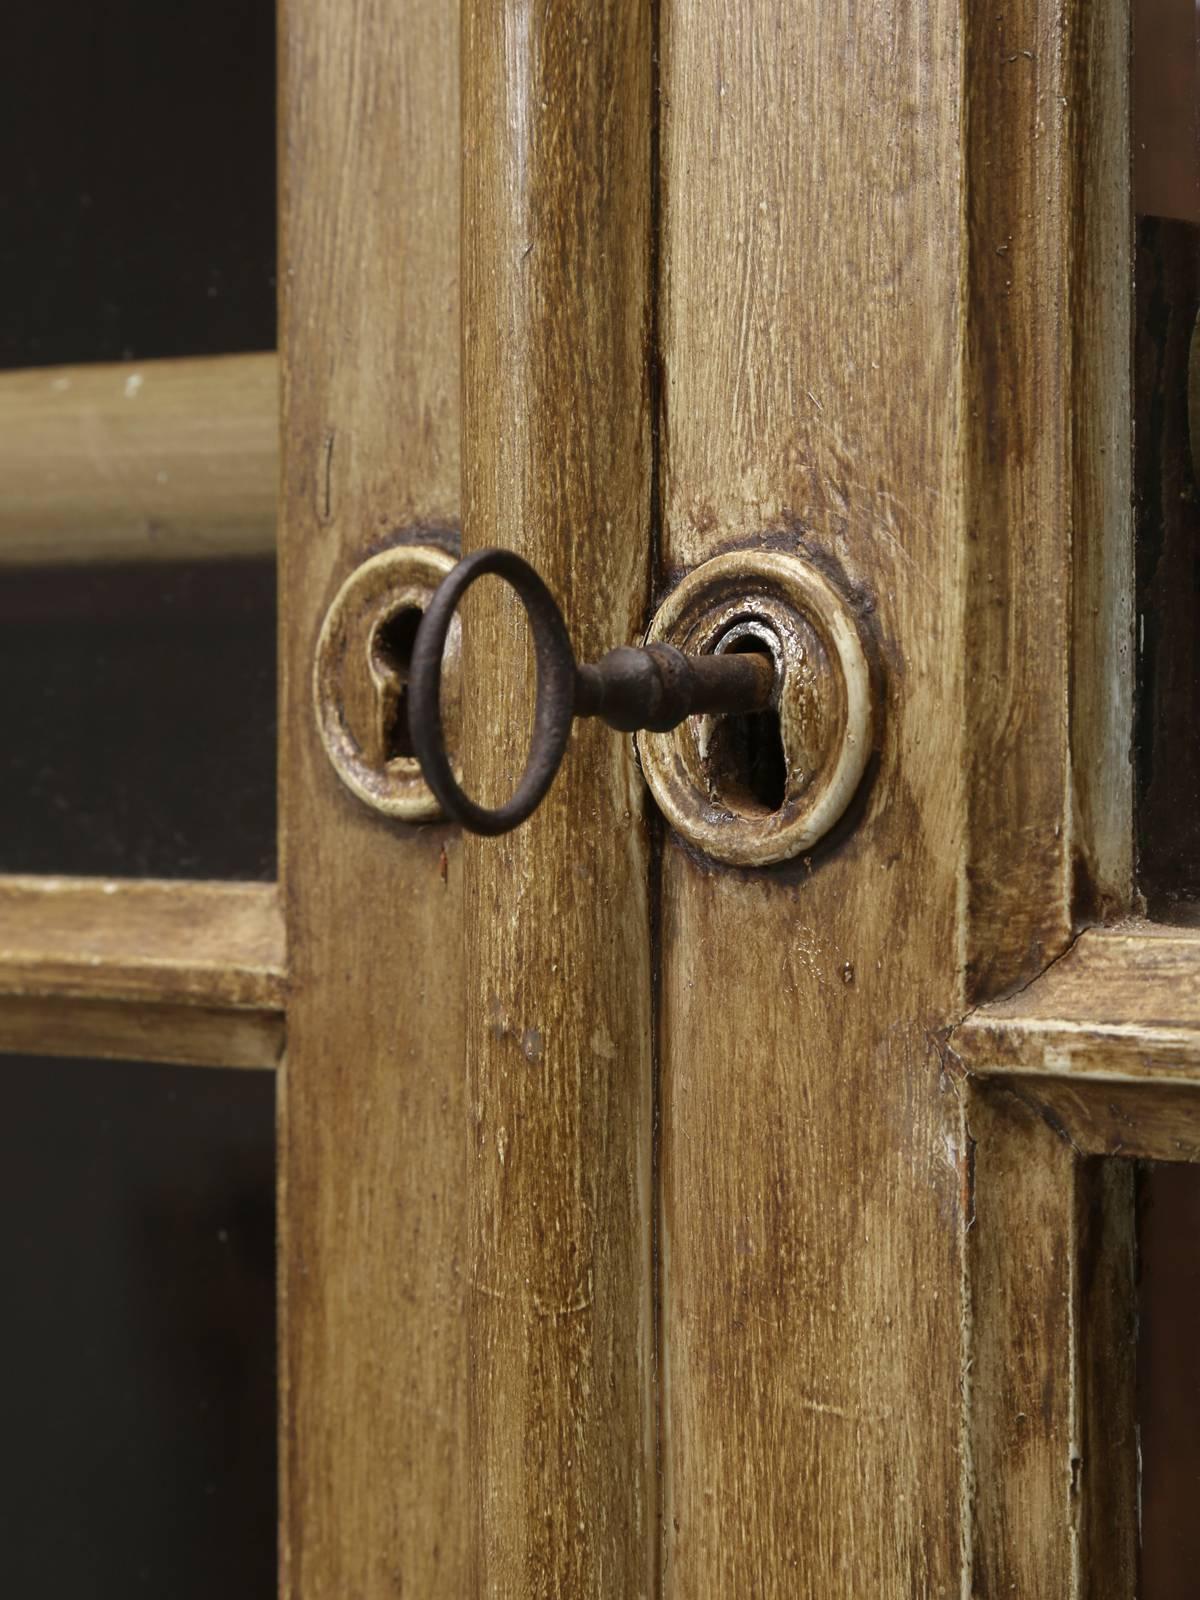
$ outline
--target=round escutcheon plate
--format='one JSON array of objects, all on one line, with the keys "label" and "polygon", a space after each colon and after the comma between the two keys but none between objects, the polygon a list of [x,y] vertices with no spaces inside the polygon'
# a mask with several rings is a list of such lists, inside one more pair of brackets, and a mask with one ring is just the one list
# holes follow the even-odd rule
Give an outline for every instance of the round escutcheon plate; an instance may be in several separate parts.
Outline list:
[{"label": "round escutcheon plate", "polygon": [[[349,790],[367,805],[384,815],[408,822],[430,821],[440,815],[438,804],[424,780],[407,732],[408,655],[417,625],[439,583],[455,566],[455,556],[436,546],[397,545],[370,558],[352,572],[334,598],[321,629],[313,671],[314,710],[322,743],[335,771]],[[453,722],[461,630],[456,618],[447,640],[442,674],[451,700],[450,718]]]},{"label": "round escutcheon plate", "polygon": [[668,822],[685,839],[715,860],[743,866],[766,866],[788,860],[811,848],[841,818],[863,775],[873,741],[870,673],[854,615],[833,585],[808,561],[787,553],[760,550],[728,553],[697,567],[669,595],[652,622],[647,641],[668,643],[689,654],[755,650],[771,654],[777,671],[772,708],[749,717],[696,715],[669,733],[639,732],[636,741],[645,777]]}]

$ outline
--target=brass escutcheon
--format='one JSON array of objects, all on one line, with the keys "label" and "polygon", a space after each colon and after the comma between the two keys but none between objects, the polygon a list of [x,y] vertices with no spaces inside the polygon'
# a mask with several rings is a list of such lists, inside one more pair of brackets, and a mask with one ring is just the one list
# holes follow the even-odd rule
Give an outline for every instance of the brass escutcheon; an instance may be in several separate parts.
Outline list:
[{"label": "brass escutcheon", "polygon": [[[364,803],[384,815],[411,823],[438,818],[439,806],[423,777],[407,737],[408,652],[420,621],[437,586],[455,566],[455,556],[433,545],[397,545],[370,558],[350,574],[329,606],[318,641],[313,674],[314,711],[322,744],[339,779]],[[455,723],[461,629],[456,618],[448,636],[443,667],[450,720]]]},{"label": "brass escutcheon", "polygon": [[636,741],[645,778],[668,822],[681,836],[716,861],[760,868],[787,860],[809,850],[843,815],[861,780],[872,748],[873,722],[870,673],[854,614],[830,581],[803,557],[772,550],[745,550],[718,556],[690,572],[666,599],[650,626],[648,642],[670,644],[690,655],[752,650],[770,653],[775,663],[775,691],[767,722],[759,719],[753,736],[773,739],[775,752],[768,796],[745,775],[751,743],[745,723],[729,717],[693,716],[670,732],[640,732]]}]

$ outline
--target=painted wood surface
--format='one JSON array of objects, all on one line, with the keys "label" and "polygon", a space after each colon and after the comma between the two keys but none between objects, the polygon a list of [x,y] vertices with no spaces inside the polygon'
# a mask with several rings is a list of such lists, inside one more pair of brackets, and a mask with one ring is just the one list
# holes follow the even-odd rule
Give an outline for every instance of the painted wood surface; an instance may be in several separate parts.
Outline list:
[{"label": "painted wood surface", "polygon": [[0,1052],[11,1055],[34,1055],[226,1068],[273,1069],[284,1049],[285,1027],[283,1014],[275,1009],[233,1009],[216,1005],[138,1000],[129,1004],[78,997],[27,995],[0,995]]},{"label": "painted wood surface", "polygon": [[[976,1254],[971,1094],[946,1037],[969,1007],[1025,985],[1068,948],[1077,915],[1122,909],[1128,897],[1128,775],[1109,760],[1127,703],[1127,384],[1103,352],[1123,327],[1120,296],[1086,301],[1103,249],[1120,247],[1120,141],[1083,157],[1081,127],[1103,144],[1124,91],[1119,32],[1071,5],[1024,0],[999,21],[936,2],[855,21],[808,0],[704,12],[665,0],[652,38],[649,10],[470,1],[464,25],[464,543],[507,543],[534,559],[562,601],[581,656],[639,635],[655,588],[737,542],[783,544],[819,563],[861,613],[883,713],[867,787],[833,838],[787,869],[728,871],[666,840],[657,858],[629,745],[584,727],[542,812],[503,842],[386,830],[336,790],[301,706],[320,612],[350,565],[390,536],[445,534],[457,509],[454,142],[413,108],[454,99],[454,19],[420,9],[398,30],[380,4],[290,0],[285,8],[284,590],[287,686],[284,877],[294,983],[282,1086],[286,1592],[821,1596],[985,1593],[1014,1560],[1035,1592],[1062,1570],[1084,1585],[1128,1556],[1116,1505],[1127,1455],[1064,1527],[1078,1437],[1097,1426],[1079,1318],[1120,1327],[1127,1193],[1100,1185],[1044,1121],[1041,1249],[1067,1298],[1065,1359],[1075,1398],[1044,1413],[1035,1473],[1055,1518],[1022,1556],[997,1506],[1020,1482],[980,1489],[978,1463],[1004,1436],[968,1375],[1055,1284]],[[494,802],[517,775],[508,733],[528,709],[518,608],[493,585],[466,607],[464,764],[469,787]]]},{"label": "painted wood surface", "polygon": [[442,538],[452,530],[459,507],[458,13],[446,0],[286,0],[281,9],[282,367],[284,450],[280,572],[284,662],[281,881],[290,939],[289,1047],[280,1082],[283,1593],[294,1597],[470,1594],[466,1380],[460,846],[447,829],[408,830],[374,815],[344,789],[321,749],[312,709],[311,677],[317,634],[328,603],[353,567],[389,540]]},{"label": "painted wood surface", "polygon": [[1138,1469],[1135,1421],[1135,1313],[1132,1164],[1089,1162],[1011,1087],[1001,1086],[970,1095],[967,1115],[971,1153],[965,1318],[972,1358],[963,1380],[970,1424],[972,1597],[989,1600],[1018,1595],[1103,1595],[1108,1600],[1132,1600],[1136,1582]]},{"label": "painted wood surface", "polygon": [[211,559],[274,553],[278,469],[278,365],[272,353],[11,371],[0,376],[0,566],[116,561]]},{"label": "painted wood surface", "polygon": [[1042,1074],[1052,1078],[1200,1083],[1200,929],[1181,928],[1133,919],[1117,926],[1086,930],[1063,957],[1018,995],[975,1010],[954,1032],[951,1045],[965,1068],[982,1075],[1003,1073]]},{"label": "painted wood surface", "polygon": [[778,539],[813,553],[866,609],[885,688],[878,770],[851,827],[787,871],[722,872],[668,843],[663,861],[661,1054],[665,1594],[848,1597],[894,1592],[958,1594],[962,1561],[960,1322],[963,1151],[954,1089],[940,1069],[937,1033],[962,999],[960,890],[966,822],[963,727],[944,708],[963,704],[964,394],[958,11],[935,4],[857,20],[848,58],[846,18],[806,0],[775,0],[752,11],[664,5],[662,178],[663,580],[738,540]]},{"label": "painted wood surface", "polygon": [[[969,999],[984,999],[1031,979],[1065,947],[1076,913],[1092,919],[1128,910],[1132,886],[1132,617],[1130,345],[1132,220],[1129,191],[1128,11],[1071,0],[1019,0],[998,13],[970,12],[966,36],[966,410],[965,449],[966,715],[970,736],[968,769],[967,975]],[[1039,902],[1030,897],[1034,881],[1045,886]]]},{"label": "painted wood surface", "polygon": [[274,885],[207,882],[0,877],[0,1049],[15,1052],[254,1067],[274,1067],[283,1045],[286,978],[283,926]]},{"label": "painted wood surface", "polygon": [[[480,1595],[643,1597],[653,1593],[656,1522],[653,1454],[651,1214],[652,1045],[649,862],[644,793],[630,742],[593,723],[580,723],[550,796],[529,824],[499,840],[466,840],[467,1065],[470,1100],[472,1451],[480,1526]],[[650,553],[649,325],[651,62],[650,8],[597,0],[468,0],[464,15],[464,548],[507,545],[532,560],[562,604],[580,660],[637,637],[645,623]],[[508,730],[527,726],[519,605],[496,584],[483,586],[464,616],[464,763],[468,787],[492,804],[514,788],[522,756]]]},{"label": "painted wood surface", "polygon": [[[511,840],[477,843],[382,823],[344,792],[321,755],[309,707],[312,650],[326,604],[355,563],[394,539],[452,541],[459,507],[458,11],[434,0],[285,0],[283,8],[283,899],[290,940],[289,1052],[280,1079],[284,1593],[291,1595],[978,1595],[1133,1591],[1129,1166],[1090,1155],[1197,1159],[1200,969],[1189,934],[1139,925],[1071,937],[1080,920],[1123,912],[1130,896],[1129,278],[1127,33],[1120,8],[1021,0],[999,15],[909,2],[869,17],[801,0],[722,8],[601,4],[469,0],[464,47],[466,542],[511,544],[535,560],[561,599],[581,655],[639,636],[656,590],[730,544],[770,542],[807,553],[862,614],[884,713],[867,789],[833,838],[788,869],[722,870],[653,832],[629,743],[584,727],[546,808]],[[273,548],[276,363],[267,356],[4,377],[0,562],[228,554]],[[275,895],[264,887],[0,883],[0,1038],[6,1046],[267,1066],[281,1048],[285,973]],[[521,722],[520,620],[509,596],[485,591],[468,613],[466,770],[494,798],[516,775],[498,728]]]},{"label": "painted wood surface", "polygon": [[1169,1162],[1193,1163],[1200,1159],[1200,1083],[1194,1077],[1173,1083],[1163,1078],[1136,1080],[1061,1078],[1040,1075],[1032,1078],[1015,1077],[994,1080],[1008,1085],[1046,1118],[1081,1154]]},{"label": "painted wood surface", "polygon": [[[1130,18],[1126,4],[1075,4],[1063,10],[1065,43],[1059,98],[1066,102],[1067,126],[1057,150],[1061,186],[1070,193],[1062,289],[1055,302],[1071,328],[1069,378],[1057,420],[1068,440],[1071,598],[1068,639],[1070,665],[1071,831],[1074,924],[1116,918],[1133,908],[1135,613],[1133,529],[1133,440],[1134,244],[1129,182],[1132,156]],[[1043,106],[1057,91],[1050,83],[1038,99]]]},{"label": "painted wood surface", "polygon": [[[999,16],[933,4],[862,15],[798,0],[704,11],[669,1],[661,11],[661,583],[735,542],[773,540],[807,551],[856,598],[874,641],[884,715],[873,780],[845,828],[788,871],[723,872],[667,842],[662,868],[661,1117],[665,1593],[842,1596],[959,1593],[971,1582],[970,1431],[960,1387],[972,1351],[962,1309],[968,1149],[946,1034],[970,1004],[1030,981],[1070,944],[1076,892],[1118,908],[1129,896],[1128,770],[1110,771],[1103,752],[1128,708],[1128,584],[1100,568],[1127,547],[1128,375],[1099,346],[1123,327],[1119,291],[1099,309],[1079,301],[1101,250],[1076,220],[1081,192],[1104,205],[1103,240],[1120,232],[1121,132],[1103,154],[1080,158],[1080,118],[1103,140],[1124,102],[1116,33],[1085,60],[1086,8],[1027,0]],[[1072,674],[1102,666],[1124,697],[1111,709]],[[1079,427],[1118,452],[1110,468],[1072,446]],[[1109,521],[1073,543],[1083,510]],[[1074,608],[1077,577],[1104,616]]]}]

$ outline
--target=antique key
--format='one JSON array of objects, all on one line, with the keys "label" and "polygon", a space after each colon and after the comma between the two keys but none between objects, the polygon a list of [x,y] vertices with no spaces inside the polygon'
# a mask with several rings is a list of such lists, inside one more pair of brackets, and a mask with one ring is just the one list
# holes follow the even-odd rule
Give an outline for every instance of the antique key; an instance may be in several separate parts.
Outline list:
[{"label": "antique key", "polygon": [[[594,664],[577,664],[562,613],[543,580],[527,561],[512,551],[489,547],[461,560],[439,584],[420,624],[413,647],[408,690],[409,734],[425,780],[449,819],[480,835],[496,835],[512,830],[528,818],[548,791],[564,756],[574,718],[597,716],[617,731],[668,731],[698,713],[751,713],[769,706],[775,686],[775,663],[767,653],[691,655],[666,644],[616,647]],[[440,695],[443,652],[453,616],[466,590],[488,573],[508,581],[522,601],[533,636],[537,675],[533,736],[523,774],[512,797],[499,808],[488,809],[467,796],[454,774],[445,744]]]}]

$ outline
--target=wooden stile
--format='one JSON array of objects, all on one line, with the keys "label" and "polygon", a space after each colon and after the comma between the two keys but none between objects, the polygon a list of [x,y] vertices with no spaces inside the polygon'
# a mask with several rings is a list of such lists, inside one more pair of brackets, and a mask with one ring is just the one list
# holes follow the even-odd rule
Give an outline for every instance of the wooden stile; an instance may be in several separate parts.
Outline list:
[{"label": "wooden stile", "polygon": [[280,586],[283,639],[281,878],[291,965],[288,1054],[280,1078],[282,1585],[288,1597],[470,1594],[470,1519],[466,1512],[465,1174],[459,843],[447,828],[404,829],[372,813],[348,793],[326,760],[313,717],[311,679],[316,639],[326,607],[351,570],[384,542],[452,529],[459,507],[458,204],[458,13],[445,0],[286,0],[281,9],[282,317],[283,468]]},{"label": "wooden stile", "polygon": [[[471,1115],[472,1460],[480,1521],[480,1595],[648,1598],[653,1593],[656,1531],[652,1388],[651,1215],[652,1046],[649,861],[644,792],[629,742],[592,723],[579,724],[552,792],[529,824],[501,839],[466,840],[467,1059]],[[504,544],[533,560],[561,602],[581,660],[637,637],[646,619],[650,538],[649,328],[651,56],[649,8],[610,1],[467,0],[464,31],[464,548]],[[474,595],[464,618],[464,765],[469,786],[493,803],[514,786],[521,758],[497,731],[523,725],[519,606],[494,583]]]},{"label": "wooden stile", "polygon": [[958,1594],[962,1559],[959,1307],[963,1150],[953,1087],[939,1071],[937,1030],[961,1003],[964,731],[946,708],[963,700],[963,576],[961,196],[957,188],[959,11],[937,4],[846,18],[817,0],[773,0],[750,11],[663,6],[662,273],[660,281],[664,408],[662,579],[740,540],[777,539],[814,552],[850,593],[864,588],[882,674],[882,749],[852,829],[781,872],[717,871],[668,841],[663,864],[661,1049],[664,1377],[664,1595],[677,1600],[720,1594],[855,1600],[872,1593]]},{"label": "wooden stile", "polygon": [[973,1582],[972,1415],[962,1407],[961,1376],[971,1363],[968,1126],[960,1117],[961,1081],[944,1039],[969,1005],[1031,979],[1070,944],[1074,902],[1120,909],[1129,896],[1129,764],[1109,760],[1129,715],[1127,299],[1115,277],[1096,302],[1081,296],[1122,259],[1121,160],[1126,73],[1119,25],[1032,0],[998,17],[934,4],[848,18],[810,0],[775,1],[703,17],[679,3],[663,6],[661,353],[664,375],[662,581],[739,540],[775,539],[813,553],[862,604],[877,653],[882,732],[876,766],[852,822],[788,871],[757,875],[714,870],[668,842],[663,863],[662,1099],[665,1593],[847,1596],[905,1591],[958,1594]]},{"label": "wooden stile", "polygon": [[1013,1595],[1096,1595],[1132,1600],[1136,1583],[1138,1478],[1134,1378],[1135,1334],[1133,1170],[1130,1164],[1089,1162],[1007,1083],[970,1093],[967,1104],[971,1154],[966,1313],[972,1361],[964,1379],[970,1423],[972,1595],[991,1600]]}]

